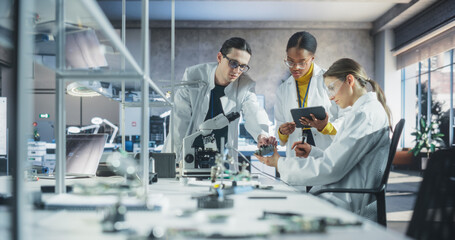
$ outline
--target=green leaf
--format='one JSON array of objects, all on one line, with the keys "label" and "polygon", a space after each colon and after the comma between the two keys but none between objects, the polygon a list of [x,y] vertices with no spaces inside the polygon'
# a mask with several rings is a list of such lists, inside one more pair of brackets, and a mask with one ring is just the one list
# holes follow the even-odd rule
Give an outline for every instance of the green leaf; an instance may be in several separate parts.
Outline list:
[{"label": "green leaf", "polygon": [[426,127],[426,123],[424,119],[422,117],[420,120],[421,128],[425,129]]},{"label": "green leaf", "polygon": [[433,138],[434,141],[439,142],[443,142],[443,139],[439,137],[435,137],[437,138]]},{"label": "green leaf", "polygon": [[424,145],[424,142],[419,142],[416,147],[418,150],[419,148],[419,152],[421,150]]},{"label": "green leaf", "polygon": [[419,149],[418,151],[416,147],[412,149],[408,152],[410,152],[415,156],[417,156],[420,151]]},{"label": "green leaf", "polygon": [[436,122],[427,122],[424,118],[420,118],[420,126],[415,131],[410,134],[415,137],[415,144],[414,148],[410,150],[416,157],[421,151],[425,149],[427,153],[432,152],[437,148],[435,144],[439,143],[444,141],[440,138],[444,136],[444,134],[439,132],[439,124]]}]

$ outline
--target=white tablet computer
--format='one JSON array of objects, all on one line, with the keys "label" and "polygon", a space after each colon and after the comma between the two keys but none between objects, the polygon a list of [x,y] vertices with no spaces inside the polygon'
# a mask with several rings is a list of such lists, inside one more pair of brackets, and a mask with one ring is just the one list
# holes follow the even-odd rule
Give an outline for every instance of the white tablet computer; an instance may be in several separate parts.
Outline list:
[{"label": "white tablet computer", "polygon": [[325,109],[321,106],[317,106],[315,107],[311,107],[299,108],[291,109],[291,112],[292,116],[297,128],[308,127],[301,124],[299,118],[304,117],[311,119],[311,115],[309,114],[313,114],[317,119],[321,120],[325,119],[326,115]]}]

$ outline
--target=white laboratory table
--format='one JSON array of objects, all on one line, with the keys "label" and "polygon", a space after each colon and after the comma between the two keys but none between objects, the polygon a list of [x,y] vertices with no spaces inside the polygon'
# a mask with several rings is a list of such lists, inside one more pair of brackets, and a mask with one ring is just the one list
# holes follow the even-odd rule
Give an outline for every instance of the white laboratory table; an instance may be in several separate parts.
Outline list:
[{"label": "white laboratory table", "polygon": [[[155,204],[159,204],[162,210],[148,211],[129,210],[126,214],[125,226],[132,230],[138,235],[147,235],[152,228],[159,229],[171,228],[188,229],[196,229],[205,233],[220,233],[227,234],[231,233],[251,235],[264,233],[270,231],[270,222],[257,219],[262,216],[264,211],[297,213],[311,217],[332,217],[347,221],[354,221],[358,220],[363,223],[359,226],[328,227],[324,233],[309,233],[278,235],[267,236],[271,239],[382,239],[408,239],[404,236],[392,230],[388,230],[381,226],[335,206],[319,198],[308,194],[297,192],[292,188],[274,180],[258,178],[262,186],[270,185],[274,188],[270,190],[261,190],[257,189],[227,196],[235,201],[233,208],[219,209],[205,209],[196,211],[188,216],[177,216],[182,211],[195,210],[198,202],[190,197],[208,193],[209,181],[189,181],[187,185],[174,179],[160,179],[155,183],[149,186],[149,196],[154,199]],[[46,210],[35,210],[29,212],[27,233],[28,239],[138,239],[129,237],[127,232],[113,233],[103,233],[100,222],[103,217],[102,211]],[[9,233],[8,219],[9,212],[4,207],[0,212],[0,239],[8,239]],[[90,179],[82,179],[66,180],[68,185],[75,182],[89,182],[108,179],[113,182],[120,181],[119,178],[94,178]],[[31,189],[38,189],[40,185],[46,185],[53,184],[53,180],[41,180],[31,184]],[[223,215],[224,221],[214,223],[211,219],[218,218]],[[250,197],[283,197],[274,199],[255,199]],[[253,239],[262,239],[260,236]]]}]

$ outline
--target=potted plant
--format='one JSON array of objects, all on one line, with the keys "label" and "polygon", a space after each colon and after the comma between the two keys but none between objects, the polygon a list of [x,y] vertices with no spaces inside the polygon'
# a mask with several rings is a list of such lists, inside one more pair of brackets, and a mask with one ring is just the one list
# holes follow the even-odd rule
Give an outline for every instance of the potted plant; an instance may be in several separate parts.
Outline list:
[{"label": "potted plant", "polygon": [[433,153],[439,145],[439,143],[443,142],[442,138],[444,134],[439,132],[438,124],[434,122],[427,124],[425,120],[422,117],[420,120],[420,128],[417,128],[415,132],[411,133],[411,135],[415,136],[415,146],[409,151],[416,157],[424,148],[426,151],[426,158],[422,158],[422,169],[426,169],[426,163],[430,157],[430,153]]},{"label": "potted plant", "polygon": [[412,163],[413,158],[413,154],[410,152],[410,148],[397,148],[397,150],[392,163],[394,167],[401,166],[410,166]]}]

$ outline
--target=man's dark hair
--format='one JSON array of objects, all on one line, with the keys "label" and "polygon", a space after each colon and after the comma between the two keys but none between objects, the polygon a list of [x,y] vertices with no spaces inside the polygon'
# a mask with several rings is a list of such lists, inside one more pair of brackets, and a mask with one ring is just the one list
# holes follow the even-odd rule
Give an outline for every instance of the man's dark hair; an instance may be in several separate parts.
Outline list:
[{"label": "man's dark hair", "polygon": [[296,32],[289,38],[286,50],[287,52],[290,48],[297,47],[301,49],[305,49],[309,51],[313,54],[317,53],[316,52],[317,46],[317,42],[314,36],[311,34],[305,31],[300,31],[302,32]]},{"label": "man's dark hair", "polygon": [[221,53],[225,55],[229,54],[230,53],[232,48],[233,48],[246,51],[251,55],[252,53],[250,46],[243,38],[238,37],[234,37],[225,41],[222,46],[220,50]]}]

